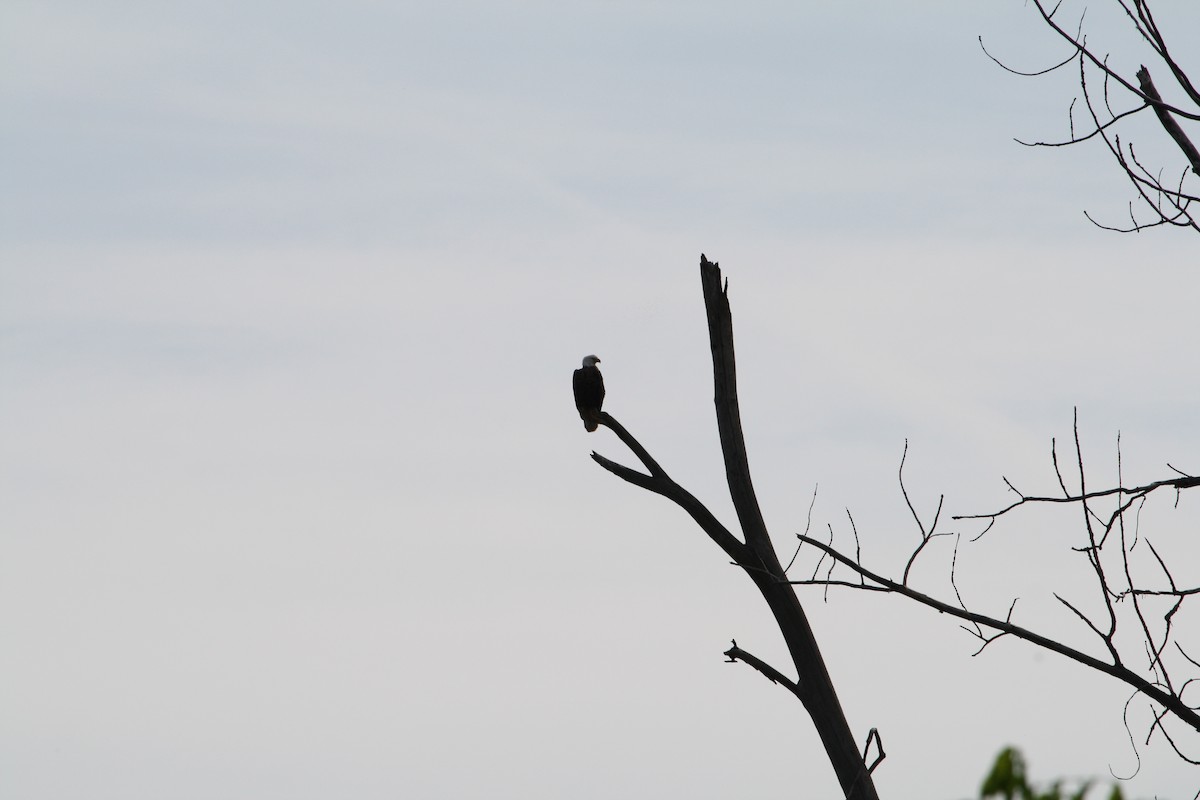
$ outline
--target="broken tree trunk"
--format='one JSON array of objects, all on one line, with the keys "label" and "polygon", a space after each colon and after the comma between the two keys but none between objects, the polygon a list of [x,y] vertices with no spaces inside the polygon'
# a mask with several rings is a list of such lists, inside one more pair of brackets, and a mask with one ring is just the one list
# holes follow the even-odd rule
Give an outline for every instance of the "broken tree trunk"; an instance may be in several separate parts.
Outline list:
[{"label": "broken tree trunk", "polygon": [[627,481],[671,499],[683,508],[755,583],[774,616],[788,648],[798,677],[794,681],[735,645],[726,654],[732,660],[744,661],[772,680],[783,685],[801,701],[813,721],[847,800],[878,800],[871,773],[882,757],[882,748],[870,768],[865,763],[865,753],[860,754],[806,616],[773,547],[752,485],[738,404],[731,311],[719,267],[702,255],[700,268],[714,369],[715,406],[728,484],[743,535],[741,540],[729,531],[695,497],[674,482],[639,442],[608,413],[601,414],[601,423],[610,428],[638,457],[650,474],[625,467],[593,452],[594,461]]}]

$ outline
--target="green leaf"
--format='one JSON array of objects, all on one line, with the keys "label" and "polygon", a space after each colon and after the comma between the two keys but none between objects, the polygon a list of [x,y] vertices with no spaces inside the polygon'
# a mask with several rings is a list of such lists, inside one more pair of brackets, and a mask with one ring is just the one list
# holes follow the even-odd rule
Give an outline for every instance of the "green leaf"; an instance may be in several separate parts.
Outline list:
[{"label": "green leaf", "polygon": [[981,788],[981,800],[996,797],[1002,797],[1006,800],[1018,798],[1025,800],[1032,798],[1032,793],[1026,778],[1026,769],[1023,757],[1017,749],[1011,746],[1002,749]]},{"label": "green leaf", "polygon": [[1070,796],[1069,800],[1085,800],[1086,795],[1093,784],[1093,781],[1085,781],[1075,793]]}]

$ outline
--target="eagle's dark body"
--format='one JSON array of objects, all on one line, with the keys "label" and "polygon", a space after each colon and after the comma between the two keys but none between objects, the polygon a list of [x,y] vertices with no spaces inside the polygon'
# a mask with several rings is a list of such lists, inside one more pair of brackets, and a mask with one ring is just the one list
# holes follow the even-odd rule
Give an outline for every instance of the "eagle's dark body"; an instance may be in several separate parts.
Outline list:
[{"label": "eagle's dark body", "polygon": [[573,372],[573,387],[576,406],[587,430],[591,432],[596,430],[600,421],[601,409],[605,394],[603,378],[595,364],[601,361],[594,356],[588,356],[583,361],[583,366]]}]

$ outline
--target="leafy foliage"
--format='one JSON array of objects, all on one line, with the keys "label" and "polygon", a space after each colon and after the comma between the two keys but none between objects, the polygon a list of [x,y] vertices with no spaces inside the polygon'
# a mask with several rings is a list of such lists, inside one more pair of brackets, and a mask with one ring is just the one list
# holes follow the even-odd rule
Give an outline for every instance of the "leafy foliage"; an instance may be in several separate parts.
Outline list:
[{"label": "leafy foliage", "polygon": [[[1037,790],[1030,783],[1024,757],[1016,748],[1006,747],[999,754],[981,788],[981,800],[1000,798],[1004,800],[1084,800],[1093,785],[1093,781],[1084,781],[1069,793],[1064,787],[1064,781],[1056,780],[1043,790]],[[1118,785],[1114,784],[1105,800],[1124,800],[1124,796]]]}]

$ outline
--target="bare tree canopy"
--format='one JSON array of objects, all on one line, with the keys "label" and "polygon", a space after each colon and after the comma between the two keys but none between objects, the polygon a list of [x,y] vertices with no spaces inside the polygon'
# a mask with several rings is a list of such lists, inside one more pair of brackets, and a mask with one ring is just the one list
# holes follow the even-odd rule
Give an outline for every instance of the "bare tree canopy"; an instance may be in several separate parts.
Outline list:
[{"label": "bare tree canopy", "polygon": [[[1092,634],[1101,646],[1098,654],[1070,646],[1062,639],[1014,622],[1017,601],[1014,597],[1004,616],[983,614],[967,607],[955,577],[962,534],[940,531],[944,498],[940,498],[932,519],[925,522],[915,510],[904,482],[904,458],[900,459],[899,484],[919,536],[898,580],[886,577],[864,565],[858,533],[850,519],[856,549],[853,556],[832,546],[833,532],[826,542],[802,532],[797,554],[808,545],[819,555],[805,578],[791,580],[798,585],[846,588],[899,595],[967,623],[961,626],[980,642],[975,655],[1005,635],[1017,638],[1123,682],[1134,690],[1125,707],[1140,695],[1154,703],[1153,720],[1145,742],[1159,733],[1182,760],[1200,765],[1200,754],[1181,745],[1169,722],[1200,734],[1200,714],[1184,700],[1186,689],[1200,677],[1199,643],[1181,641],[1178,635],[1185,603],[1200,594],[1200,586],[1180,582],[1175,575],[1181,565],[1172,565],[1139,524],[1141,510],[1151,499],[1174,491],[1177,503],[1180,492],[1200,486],[1200,478],[1171,468],[1177,476],[1139,485],[1089,489],[1076,421],[1072,475],[1065,476],[1055,444],[1051,456],[1061,495],[1030,495],[1019,490],[1005,478],[1005,482],[1017,499],[997,511],[953,516],[952,520],[984,526],[970,541],[986,536],[997,523],[1020,512],[1061,504],[1077,507],[1081,514],[1079,541],[1070,548],[1084,558],[1095,592],[1089,603],[1102,609],[1100,615],[1084,613],[1081,599],[1065,597],[1052,587],[1053,597]],[[954,600],[938,600],[910,584],[912,566],[936,537],[954,536],[955,543],[948,570]]]},{"label": "bare tree canopy", "polygon": [[[1167,100],[1155,84],[1150,68],[1143,63],[1135,70],[1115,66],[1109,53],[1088,42],[1085,9],[1076,9],[1079,17],[1069,19],[1062,0],[1051,6],[1043,0],[1031,0],[1042,21],[1066,45],[1067,55],[1049,67],[1028,71],[1016,69],[984,47],[984,52],[1003,68],[1019,76],[1036,77],[1062,69],[1078,70],[1079,93],[1068,108],[1068,137],[1059,140],[1019,141],[1031,147],[1062,147],[1097,140],[1102,142],[1134,189],[1135,198],[1129,202],[1129,225],[1115,225],[1102,222],[1085,210],[1089,220],[1099,227],[1120,232],[1132,232],[1160,226],[1184,227],[1200,232],[1200,223],[1191,205],[1198,199],[1191,179],[1200,175],[1200,155],[1181,123],[1200,122],[1200,95],[1185,69],[1168,46],[1167,38],[1157,23],[1148,0],[1113,0],[1147,49],[1155,74],[1166,74],[1177,99]],[[1121,137],[1133,117],[1143,116],[1150,111],[1182,155],[1186,166],[1162,165],[1142,157],[1129,136]],[[1082,110],[1076,106],[1082,99]]]}]

